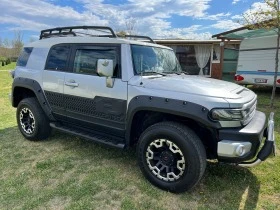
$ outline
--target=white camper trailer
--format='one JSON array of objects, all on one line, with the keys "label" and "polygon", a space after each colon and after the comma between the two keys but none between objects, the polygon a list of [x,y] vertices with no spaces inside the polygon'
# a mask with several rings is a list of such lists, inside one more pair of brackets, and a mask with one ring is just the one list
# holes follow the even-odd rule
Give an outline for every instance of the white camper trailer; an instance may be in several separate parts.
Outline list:
[{"label": "white camper trailer", "polygon": [[[275,62],[276,46],[277,36],[265,36],[261,37],[251,38],[246,38],[241,42],[238,61],[237,70],[235,76],[235,81],[239,84],[251,84],[258,85],[273,86],[275,70]],[[280,87],[280,72],[279,70],[277,80],[277,86]]]}]

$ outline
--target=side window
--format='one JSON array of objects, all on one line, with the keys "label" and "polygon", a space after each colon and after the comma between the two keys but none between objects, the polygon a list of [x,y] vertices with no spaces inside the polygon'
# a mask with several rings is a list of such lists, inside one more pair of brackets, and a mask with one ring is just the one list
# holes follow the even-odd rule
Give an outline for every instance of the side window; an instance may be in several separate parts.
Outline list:
[{"label": "side window", "polygon": [[24,67],[26,66],[31,53],[33,49],[32,47],[27,47],[23,48],[23,49],[17,61],[17,64],[15,65]]},{"label": "side window", "polygon": [[68,70],[66,68],[67,61],[70,53],[70,46],[62,45],[58,45],[60,46],[55,46],[51,48],[49,53],[45,68],[45,69],[50,70],[64,71]]},{"label": "side window", "polygon": [[114,74],[117,78],[118,74],[119,66],[117,48],[115,47],[95,47],[97,48],[87,49],[89,48],[81,49],[77,49],[76,51],[73,68],[73,72],[83,74],[98,75],[97,72],[97,63],[98,59],[109,59],[113,60],[114,70],[115,68]]}]

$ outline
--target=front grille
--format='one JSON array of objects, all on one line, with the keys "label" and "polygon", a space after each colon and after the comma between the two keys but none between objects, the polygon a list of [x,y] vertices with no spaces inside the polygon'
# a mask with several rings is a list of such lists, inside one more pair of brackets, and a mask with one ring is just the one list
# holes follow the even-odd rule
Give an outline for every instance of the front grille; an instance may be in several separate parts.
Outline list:
[{"label": "front grille", "polygon": [[242,111],[244,116],[243,120],[240,122],[244,125],[246,125],[251,121],[255,114],[256,110],[257,103],[257,99],[255,97],[255,99],[247,104],[246,103],[243,107],[243,111]]}]

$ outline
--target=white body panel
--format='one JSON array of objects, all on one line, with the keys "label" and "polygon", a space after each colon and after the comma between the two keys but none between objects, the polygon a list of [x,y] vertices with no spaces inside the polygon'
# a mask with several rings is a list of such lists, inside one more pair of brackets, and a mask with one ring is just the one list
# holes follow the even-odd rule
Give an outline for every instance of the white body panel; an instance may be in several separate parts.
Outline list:
[{"label": "white body panel", "polygon": [[36,81],[42,86],[43,86],[43,76],[42,72],[44,68],[47,55],[48,55],[49,49],[50,48],[33,48],[32,52],[30,56],[26,65],[26,67],[16,66],[15,70],[15,77],[21,77],[28,78],[32,79]]},{"label": "white body panel", "polygon": [[[252,38],[245,39],[241,42],[237,70],[236,74],[241,76],[245,79],[241,81],[237,81],[237,83],[242,84],[250,84],[261,85],[272,86],[274,81],[275,65],[276,44],[277,38],[276,36],[268,36],[264,37]],[[278,79],[280,79],[280,72],[278,72]],[[277,86],[280,86],[280,83],[277,83]]]},{"label": "white body panel", "polygon": [[120,79],[115,79],[114,85],[113,88],[106,87],[106,77],[102,77],[90,75],[77,74],[69,73],[65,73],[65,82],[74,82],[78,84],[78,87],[73,87],[64,85],[64,94],[77,96],[81,97],[94,99],[96,97],[94,96],[99,96],[111,98],[127,100],[127,82],[124,82]]},{"label": "white body panel", "polygon": [[[129,81],[128,94],[128,103],[136,96],[143,95],[154,96],[172,99],[187,101],[201,105],[210,110],[213,108],[221,107],[222,108],[241,108],[243,104],[253,100],[257,97],[253,92],[246,88],[240,86],[233,83],[196,76],[182,75],[171,75],[163,77],[159,75],[153,76],[142,76],[136,75]],[[140,84],[142,81],[142,85]]]},{"label": "white body panel", "polygon": [[[163,46],[147,43],[107,38],[54,38],[42,40],[28,45],[27,47],[33,47],[33,51],[28,62],[27,66],[17,73],[16,70],[16,77],[26,77],[38,81],[41,86],[46,91],[85,98],[93,99],[97,96],[126,101],[127,108],[131,100],[136,96],[150,96],[187,101],[204,107],[210,110],[214,108],[241,108],[246,104],[256,99],[256,95],[248,89],[233,83],[195,76],[170,74],[166,76],[157,75],[147,76],[135,75],[133,65],[131,51],[131,44],[146,45],[166,48]],[[121,78],[115,80],[112,88],[106,87],[106,77],[102,77],[95,75],[77,74],[68,72],[56,71],[48,71],[44,70],[45,64],[49,50],[54,44],[65,43],[117,43],[121,44]]]}]

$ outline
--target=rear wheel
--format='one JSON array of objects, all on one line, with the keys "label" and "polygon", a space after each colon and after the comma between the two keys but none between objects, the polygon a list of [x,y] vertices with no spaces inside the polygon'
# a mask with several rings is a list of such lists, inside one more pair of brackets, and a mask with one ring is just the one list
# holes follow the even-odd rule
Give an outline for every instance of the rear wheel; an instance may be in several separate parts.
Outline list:
[{"label": "rear wheel", "polygon": [[19,104],[17,108],[17,121],[18,127],[22,134],[26,139],[34,141],[46,139],[50,134],[51,130],[49,123],[49,121],[42,109],[36,98],[31,97],[33,98],[24,98]]},{"label": "rear wheel", "polygon": [[181,192],[192,189],[200,180],[204,173],[206,165],[206,156],[204,147],[197,135],[192,130],[185,126],[174,122],[162,122],[151,126],[144,131],[140,137],[137,148],[139,165],[142,172],[149,181],[160,188],[173,192]]}]

